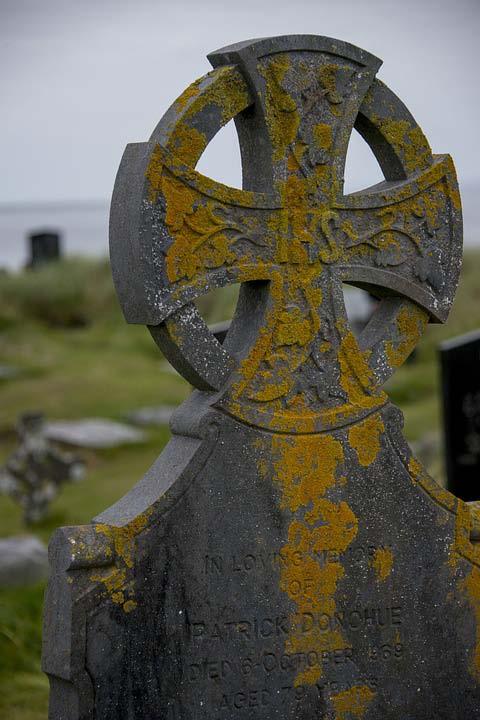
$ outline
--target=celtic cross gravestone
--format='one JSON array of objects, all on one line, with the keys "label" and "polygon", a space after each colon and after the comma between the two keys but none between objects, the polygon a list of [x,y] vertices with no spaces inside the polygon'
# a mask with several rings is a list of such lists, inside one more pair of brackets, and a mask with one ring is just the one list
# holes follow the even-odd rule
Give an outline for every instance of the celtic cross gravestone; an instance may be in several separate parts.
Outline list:
[{"label": "celtic cross gravestone", "polygon": [[[452,302],[461,262],[461,209],[451,158],[432,154],[426,138],[405,106],[375,75],[381,61],[357,47],[321,36],[287,36],[239,43],[210,55],[214,70],[190,86],[164,115],[148,142],[128,145],[118,172],[111,208],[111,259],[116,288],[127,321],[146,324],[165,356],[196,389],[171,419],[172,440],[147,474],[125,497],[86,526],[58,530],[51,543],[52,576],[46,602],[44,668],[51,678],[50,718],[113,720],[194,719],[325,720],[435,718],[462,720],[480,715],[480,553],[474,543],[474,517],[465,504],[435,484],[412,456],[402,434],[401,412],[390,404],[382,386],[419,341],[428,321],[445,321]],[[196,172],[194,167],[214,134],[234,117],[241,148],[244,190],[228,188]],[[353,127],[366,139],[384,172],[385,182],[352,195],[343,195],[343,173],[348,143]],[[197,296],[231,283],[242,283],[237,309],[223,344],[210,332],[193,304]],[[381,300],[374,316],[357,339],[350,330],[341,294],[344,281],[368,290]]]}]

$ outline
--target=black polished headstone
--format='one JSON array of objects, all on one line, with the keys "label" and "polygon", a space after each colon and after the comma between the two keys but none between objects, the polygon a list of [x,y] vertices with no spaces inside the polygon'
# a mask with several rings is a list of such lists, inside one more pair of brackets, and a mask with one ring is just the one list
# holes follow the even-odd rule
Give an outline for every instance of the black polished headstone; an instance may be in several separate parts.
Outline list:
[{"label": "black polished headstone", "polygon": [[447,487],[454,494],[466,501],[475,501],[480,499],[480,330],[442,343],[440,350],[442,377],[443,417],[444,426],[445,462],[447,477]]},{"label": "black polished headstone", "polygon": [[30,257],[27,263],[27,267],[33,269],[50,262],[61,259],[61,237],[59,233],[51,231],[52,232],[43,232],[33,233],[29,235],[29,241]]}]

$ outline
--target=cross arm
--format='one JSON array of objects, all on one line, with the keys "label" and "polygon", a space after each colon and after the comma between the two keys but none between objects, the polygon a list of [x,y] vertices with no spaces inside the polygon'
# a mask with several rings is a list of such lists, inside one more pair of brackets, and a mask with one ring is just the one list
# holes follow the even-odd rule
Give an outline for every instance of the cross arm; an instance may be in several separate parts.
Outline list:
[{"label": "cross arm", "polygon": [[226,284],[267,278],[275,252],[275,238],[272,219],[275,212],[275,198],[266,195],[229,188],[209,179],[188,167],[162,146],[154,142],[127,145],[117,177],[112,203],[110,231],[110,250],[114,280],[127,322],[157,325],[202,294]]},{"label": "cross arm", "polygon": [[368,190],[343,197],[336,205],[335,230],[339,235],[340,255],[336,269],[342,280],[368,289],[376,287],[379,295],[400,295],[412,300],[429,313],[431,319],[438,322],[445,321],[452,302],[459,276],[462,236],[460,199],[453,164],[449,156],[435,156],[431,166],[411,175],[408,180],[382,183]]}]

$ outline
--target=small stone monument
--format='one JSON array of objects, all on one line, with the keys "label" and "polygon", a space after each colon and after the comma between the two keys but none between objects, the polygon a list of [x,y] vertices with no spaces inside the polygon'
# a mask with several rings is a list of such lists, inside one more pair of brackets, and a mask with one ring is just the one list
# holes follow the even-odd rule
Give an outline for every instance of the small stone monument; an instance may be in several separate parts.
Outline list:
[{"label": "small stone monument", "polygon": [[442,386],[445,448],[445,462],[447,477],[447,486],[450,491],[466,501],[475,501],[480,499],[480,330],[442,343],[440,350],[442,374]]},{"label": "small stone monument", "polygon": [[[480,551],[472,541],[473,515],[467,506],[428,477],[403,440],[401,411],[392,406],[381,386],[414,348],[429,321],[445,321],[457,286],[461,252],[461,208],[452,160],[432,153],[425,137],[404,104],[375,76],[381,61],[351,44],[316,36],[286,36],[238,43],[209,55],[215,69],[191,85],[164,115],[148,142],[127,146],[118,174],[111,207],[111,258],[116,287],[127,322],[145,323],[166,357],[197,388],[171,419],[173,438],[144,478],[121,500],[86,526],[58,530],[49,547],[53,574],[46,599],[43,666],[51,681],[50,719],[138,720],[320,720],[463,720],[480,716]],[[228,188],[193,170],[211,137],[234,116],[241,148],[245,189]],[[348,196],[341,192],[345,157],[353,127],[363,135],[383,169],[386,182]],[[236,314],[221,345],[196,312],[193,299],[222,285],[242,283]],[[350,330],[341,288],[345,280],[379,297],[378,309],[357,340]]]},{"label": "small stone monument", "polygon": [[60,450],[53,446],[46,434],[44,417],[42,413],[25,413],[18,419],[17,430],[19,445],[8,459],[4,467],[0,468],[0,491],[12,497],[24,509],[24,520],[27,525],[41,521],[47,516],[50,504],[58,494],[62,485],[67,482],[78,481],[82,479],[85,473],[84,463],[79,457]]},{"label": "small stone monument", "polygon": [[27,267],[31,269],[35,269],[46,263],[61,259],[61,238],[59,233],[55,231],[44,231],[29,234],[30,259],[27,263]]}]

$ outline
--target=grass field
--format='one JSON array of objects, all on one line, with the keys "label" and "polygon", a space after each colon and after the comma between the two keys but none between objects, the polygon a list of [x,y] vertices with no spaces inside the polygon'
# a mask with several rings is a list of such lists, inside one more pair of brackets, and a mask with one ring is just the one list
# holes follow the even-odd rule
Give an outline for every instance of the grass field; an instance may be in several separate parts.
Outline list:
[{"label": "grass field", "polygon": [[[128,411],[144,405],[177,404],[190,392],[187,384],[168,368],[145,328],[125,325],[117,306],[107,263],[75,260],[61,263],[38,272],[0,276],[0,364],[13,365],[20,370],[19,377],[0,383],[0,464],[15,445],[12,428],[19,413],[40,408],[51,418],[107,417],[122,420]],[[42,586],[0,592],[0,720],[45,720],[47,712],[48,684],[40,669]],[[405,412],[407,438],[416,440],[440,426],[436,351],[439,341],[480,327],[480,253],[469,252],[466,257],[460,287],[451,317],[446,327],[431,326],[420,346],[415,362],[401,368],[387,387],[391,397]],[[86,454],[88,473],[83,483],[67,486],[53,505],[51,516],[34,530],[46,542],[56,526],[85,523],[124,494],[145,472],[168,440],[168,429],[150,429],[145,444]],[[7,498],[0,496],[0,534],[4,536],[25,532],[18,507]],[[229,316],[234,300],[233,290],[203,301],[203,312],[212,323]]]}]

